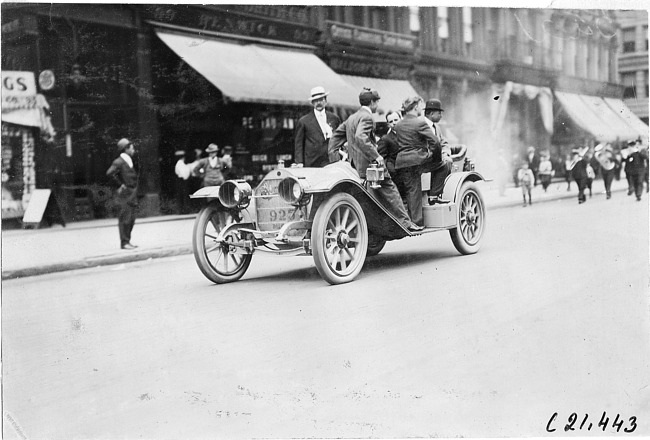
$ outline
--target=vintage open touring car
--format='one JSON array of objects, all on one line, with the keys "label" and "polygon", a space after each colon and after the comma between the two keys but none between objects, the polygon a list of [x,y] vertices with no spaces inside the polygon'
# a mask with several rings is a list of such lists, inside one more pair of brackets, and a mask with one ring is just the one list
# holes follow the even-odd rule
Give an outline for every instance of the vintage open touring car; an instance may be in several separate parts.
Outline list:
[{"label": "vintage open touring car", "polygon": [[452,173],[446,179],[443,195],[451,203],[423,206],[425,229],[414,233],[402,227],[391,213],[386,210],[368,188],[374,182],[362,180],[347,161],[340,161],[321,168],[280,167],[269,172],[253,192],[248,182],[241,180],[230,180],[219,186],[202,188],[190,197],[207,199],[207,204],[196,217],[193,233],[193,250],[196,261],[202,273],[214,283],[225,283],[239,280],[247,271],[254,253],[260,251],[283,255],[311,255],[322,278],[333,285],[352,281],[360,272],[367,256],[379,254],[387,241],[439,231],[448,230],[455,248],[462,254],[472,254],[478,251],[485,228],[485,210],[483,198],[475,182],[486,180],[478,173],[463,149],[455,152]]}]

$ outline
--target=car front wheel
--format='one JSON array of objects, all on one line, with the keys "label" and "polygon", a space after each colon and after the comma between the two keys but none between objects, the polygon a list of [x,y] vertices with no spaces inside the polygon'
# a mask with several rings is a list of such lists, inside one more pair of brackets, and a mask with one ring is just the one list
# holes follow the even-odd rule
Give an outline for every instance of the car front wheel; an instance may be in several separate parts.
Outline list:
[{"label": "car front wheel", "polygon": [[240,233],[236,230],[229,232],[224,238],[224,242],[217,242],[216,240],[220,232],[230,221],[230,214],[217,204],[211,203],[200,211],[196,218],[193,233],[193,250],[196,262],[203,274],[214,283],[221,284],[236,281],[242,277],[249,267],[253,255],[237,253],[237,248],[228,243],[241,240]]},{"label": "car front wheel", "polygon": [[327,200],[318,208],[312,226],[312,252],[317,269],[323,279],[332,284],[340,284],[352,281],[361,270],[365,261],[368,245],[368,232],[366,219],[360,204],[350,195],[346,193],[338,193]]}]

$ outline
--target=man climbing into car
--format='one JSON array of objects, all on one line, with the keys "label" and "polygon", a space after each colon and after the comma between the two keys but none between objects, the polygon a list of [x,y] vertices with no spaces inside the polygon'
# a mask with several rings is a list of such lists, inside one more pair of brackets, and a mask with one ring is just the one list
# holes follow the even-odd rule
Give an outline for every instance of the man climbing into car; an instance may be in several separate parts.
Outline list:
[{"label": "man climbing into car", "polygon": [[384,159],[378,152],[374,130],[375,126],[373,116],[377,109],[380,97],[377,91],[369,88],[364,88],[359,95],[359,102],[361,106],[357,112],[353,114],[335,130],[329,142],[328,151],[330,163],[341,160],[340,150],[347,141],[347,153],[352,166],[356,169],[361,179],[366,179],[366,170],[371,163],[375,162],[384,169],[384,180],[379,183],[380,187],[375,189],[368,186],[367,188],[398,221],[404,228],[412,232],[422,231],[423,226],[419,226],[410,220],[402,202],[401,197],[385,165]]}]

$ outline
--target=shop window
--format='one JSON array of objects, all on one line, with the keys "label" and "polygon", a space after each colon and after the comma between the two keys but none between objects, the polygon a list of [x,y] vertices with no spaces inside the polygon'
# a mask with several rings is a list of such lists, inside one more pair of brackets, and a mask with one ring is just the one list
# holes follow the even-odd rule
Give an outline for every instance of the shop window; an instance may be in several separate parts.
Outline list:
[{"label": "shop window", "polygon": [[645,50],[647,53],[649,49],[648,40],[648,27],[646,24],[643,28],[643,34],[645,37]]},{"label": "shop window", "polygon": [[449,29],[448,12],[448,7],[438,7],[437,10],[438,39],[439,45],[439,50],[442,52],[447,52],[448,50]]},{"label": "shop window", "polygon": [[622,30],[623,42],[623,53],[631,53],[636,51],[635,43],[635,28],[627,28]]}]

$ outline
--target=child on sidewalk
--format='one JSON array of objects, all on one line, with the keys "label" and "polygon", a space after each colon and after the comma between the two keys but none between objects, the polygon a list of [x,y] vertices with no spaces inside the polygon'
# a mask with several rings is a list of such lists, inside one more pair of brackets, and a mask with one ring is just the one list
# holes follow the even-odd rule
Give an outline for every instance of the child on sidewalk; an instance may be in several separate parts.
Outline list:
[{"label": "child on sidewalk", "polygon": [[534,181],[534,175],[527,161],[522,161],[517,175],[518,179],[518,183],[522,190],[523,200],[523,206],[526,207],[527,205],[526,195],[528,195],[528,204],[532,205],[531,191]]}]

